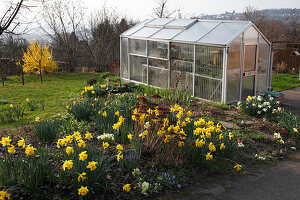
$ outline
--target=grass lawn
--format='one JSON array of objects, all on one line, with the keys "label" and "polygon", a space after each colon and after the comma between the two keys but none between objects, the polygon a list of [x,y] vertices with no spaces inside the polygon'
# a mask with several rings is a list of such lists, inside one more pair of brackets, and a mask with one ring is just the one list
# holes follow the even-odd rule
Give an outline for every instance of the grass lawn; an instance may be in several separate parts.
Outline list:
[{"label": "grass lawn", "polygon": [[272,78],[272,87],[274,91],[280,91],[289,89],[293,88],[298,87],[300,86],[300,80],[298,79],[298,75],[284,74],[277,74],[273,73]]},{"label": "grass lawn", "polygon": [[[33,75],[26,75],[25,80],[25,86],[21,85],[21,77],[9,77],[5,84],[7,86],[20,85],[16,87],[8,87],[4,88],[0,87],[0,100],[8,100],[8,104],[0,105],[0,110],[7,108],[9,108],[10,104],[13,104],[14,106],[19,105],[26,108],[26,114],[23,119],[18,122],[6,123],[0,123],[0,129],[11,127],[19,125],[23,125],[33,121],[37,116],[43,119],[50,119],[54,116],[58,114],[63,114],[67,112],[66,108],[66,104],[68,104],[72,98],[77,98],[80,92],[87,84],[87,80],[100,76],[100,74],[96,73],[61,73],[54,75],[50,75],[44,76],[44,84],[41,86],[39,76]],[[26,107],[27,104],[26,99],[28,98],[31,100],[44,101],[44,111],[39,107],[37,110],[31,111]]]}]

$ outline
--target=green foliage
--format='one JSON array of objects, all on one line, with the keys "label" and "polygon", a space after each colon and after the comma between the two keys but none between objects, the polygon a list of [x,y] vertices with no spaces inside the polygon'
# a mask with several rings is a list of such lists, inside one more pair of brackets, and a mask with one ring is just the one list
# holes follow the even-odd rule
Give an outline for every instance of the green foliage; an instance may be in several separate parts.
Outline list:
[{"label": "green foliage", "polygon": [[30,111],[34,111],[38,109],[38,107],[41,107],[41,110],[44,110],[44,100],[39,101],[37,100],[32,100],[28,98],[27,100],[26,98],[27,104],[27,106]]},{"label": "green foliage", "polygon": [[103,107],[104,103],[103,101],[100,101],[96,99],[87,99],[89,100],[77,101],[73,101],[73,103],[67,106],[67,108],[70,114],[74,116],[78,121],[90,121],[95,114]]},{"label": "green foliage", "polygon": [[59,127],[59,122],[57,121],[50,121],[46,120],[44,121],[36,123],[34,129],[34,134],[38,137],[40,141],[52,143],[56,138],[58,133]]},{"label": "green foliage", "polygon": [[18,121],[24,118],[25,112],[25,108],[23,108],[20,106],[15,106],[0,110],[0,123],[10,123],[15,121],[18,120]]},{"label": "green foliage", "polygon": [[289,111],[283,111],[278,113],[278,119],[280,126],[284,128],[290,132],[295,138],[300,138],[300,118]]},{"label": "green foliage", "polygon": [[274,90],[275,91],[280,91],[289,89],[293,88],[298,87],[300,86],[300,80],[298,79],[298,75],[284,74],[277,73],[273,73],[272,76],[272,87]]},{"label": "green foliage", "polygon": [[279,102],[277,102],[274,98],[269,96],[265,97],[260,96],[256,97],[257,96],[250,97],[250,96],[245,100],[247,101],[240,103],[239,101],[238,105],[242,110],[247,115],[255,117],[260,118],[264,117],[270,119],[276,117],[276,113],[278,110],[279,106]]},{"label": "green foliage", "polygon": [[162,89],[144,85],[142,84],[140,84],[136,90],[135,93],[136,93],[143,96],[144,95],[150,96],[154,94],[156,94],[160,95],[163,99],[172,103],[173,105],[174,103],[181,104],[185,104],[188,106],[190,106],[193,101],[193,98],[191,94],[189,93],[183,92],[179,90],[176,90],[168,88],[164,88]]}]

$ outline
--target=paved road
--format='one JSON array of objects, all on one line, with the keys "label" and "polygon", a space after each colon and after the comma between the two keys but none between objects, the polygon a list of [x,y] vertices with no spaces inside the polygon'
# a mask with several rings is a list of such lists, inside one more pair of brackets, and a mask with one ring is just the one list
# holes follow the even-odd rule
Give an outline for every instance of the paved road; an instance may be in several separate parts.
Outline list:
[{"label": "paved road", "polygon": [[300,87],[299,87],[288,90],[282,91],[282,92],[284,95],[284,103],[283,101],[284,107],[285,107],[290,110],[295,114],[299,115],[300,117]]},{"label": "paved road", "polygon": [[289,159],[288,161],[280,161],[277,166],[260,168],[251,175],[243,175],[231,177],[220,177],[220,179],[215,177],[207,180],[204,180],[185,191],[179,193],[168,197],[160,198],[160,200],[226,200],[300,200],[300,152],[293,154],[293,159]]}]

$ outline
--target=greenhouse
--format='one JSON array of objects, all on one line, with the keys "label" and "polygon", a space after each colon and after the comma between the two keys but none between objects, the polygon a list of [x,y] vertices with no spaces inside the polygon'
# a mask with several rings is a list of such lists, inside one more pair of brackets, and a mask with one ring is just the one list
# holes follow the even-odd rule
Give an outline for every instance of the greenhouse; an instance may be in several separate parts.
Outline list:
[{"label": "greenhouse", "polygon": [[255,95],[264,94],[271,89],[271,80],[272,52],[271,44],[251,22],[247,21],[214,21],[191,19],[173,19],[160,18],[143,21],[120,35],[121,58],[120,65],[120,75],[123,80],[139,83],[161,88],[172,88],[188,92],[193,96],[202,99],[225,103],[227,104],[236,102],[244,99],[249,95]]}]

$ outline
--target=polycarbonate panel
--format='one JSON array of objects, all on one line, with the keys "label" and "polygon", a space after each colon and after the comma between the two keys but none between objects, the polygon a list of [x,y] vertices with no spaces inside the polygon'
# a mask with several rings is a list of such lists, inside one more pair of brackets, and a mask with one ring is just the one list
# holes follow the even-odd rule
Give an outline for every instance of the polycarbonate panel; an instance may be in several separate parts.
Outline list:
[{"label": "polycarbonate panel", "polygon": [[129,36],[140,29],[145,26],[146,23],[152,21],[148,19],[146,20],[145,20],[142,22],[134,26],[120,35],[124,36]]},{"label": "polycarbonate panel", "polygon": [[148,56],[153,57],[162,58],[167,59],[168,57],[168,43],[164,42],[154,41],[148,41]]},{"label": "polycarbonate panel", "polygon": [[196,23],[189,28],[179,34],[173,38],[173,40],[186,41],[194,42],[198,40],[203,36],[210,30],[218,24],[218,22],[199,22],[197,23]]},{"label": "polycarbonate panel", "polygon": [[171,77],[170,87],[176,90],[180,90],[184,92],[186,92],[192,94],[193,90],[193,74],[188,72],[179,71],[173,70],[171,70]]},{"label": "polycarbonate panel", "polygon": [[144,37],[148,38],[149,37],[161,29],[159,28],[145,27],[143,28],[131,35],[133,37]]},{"label": "polycarbonate panel", "polygon": [[244,76],[242,81],[242,98],[243,102],[248,96],[253,96],[254,94],[254,88],[255,76]]},{"label": "polycarbonate panel", "polygon": [[137,81],[143,83],[147,83],[147,59],[143,57],[135,56],[130,56],[130,80],[132,80]]},{"label": "polycarbonate panel", "polygon": [[191,25],[192,24],[193,24],[198,20],[192,19],[176,19],[165,25],[166,28],[179,28],[183,29]]},{"label": "polycarbonate panel", "polygon": [[227,98],[226,103],[231,103],[239,101],[240,94],[240,90],[241,66],[241,61],[242,41],[242,36],[240,36],[230,44],[229,52],[228,56],[227,77]]},{"label": "polycarbonate panel", "polygon": [[157,27],[156,26],[158,27],[163,26],[172,21],[173,20],[175,19],[162,18],[158,18],[156,19],[155,19],[152,21],[146,24],[146,26],[155,27],[153,26]]},{"label": "polycarbonate panel", "polygon": [[249,23],[241,23],[243,22],[237,23],[223,22],[220,24],[215,28],[199,40],[197,41],[201,43],[220,44],[226,44],[240,32],[249,25],[247,24]]},{"label": "polycarbonate panel", "polygon": [[190,44],[175,43],[171,43],[171,71],[172,69],[171,76],[171,87],[174,88],[179,89],[186,92],[192,93],[193,91],[193,74],[194,52],[194,45]]},{"label": "polycarbonate panel", "polygon": [[152,36],[149,38],[158,39],[162,39],[169,40],[173,38],[175,36],[183,30],[180,29],[164,29],[160,30],[160,31],[156,33]]},{"label": "polycarbonate panel", "polygon": [[168,87],[168,78],[169,74],[168,65],[168,61],[159,60],[153,59],[149,59],[149,85],[151,85],[159,87],[164,88]]},{"label": "polycarbonate panel", "polygon": [[269,55],[269,51],[270,47],[268,43],[262,38],[264,37],[259,36],[258,56],[258,60],[257,79],[257,85],[256,89],[257,95],[260,94],[265,94],[265,93],[267,89],[267,77],[268,69]]},{"label": "polycarbonate panel", "polygon": [[125,78],[127,79],[129,78],[128,67],[128,49],[127,51],[128,43],[128,39],[126,38],[122,38],[121,41],[121,57],[120,61],[121,59],[120,72],[120,76],[121,78]]},{"label": "polycarbonate panel", "polygon": [[130,39],[129,38],[130,48],[130,53],[138,54],[142,55],[146,55],[146,40]]},{"label": "polycarbonate panel", "polygon": [[257,43],[258,41],[258,32],[255,28],[251,26],[251,27],[248,28],[244,33],[244,43]]},{"label": "polycarbonate panel", "polygon": [[212,100],[217,102],[221,102],[222,90],[222,81],[203,77],[196,75],[195,78],[195,97],[204,98],[202,99]]},{"label": "polycarbonate panel", "polygon": [[223,52],[224,48],[219,47],[196,45],[196,61],[195,72],[200,75],[207,76],[220,79],[222,78],[223,70]]}]

